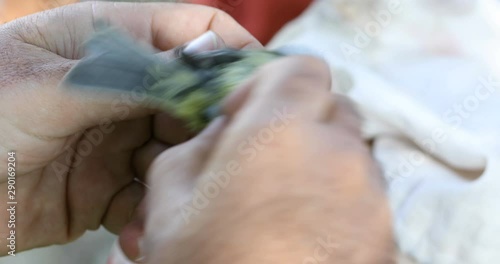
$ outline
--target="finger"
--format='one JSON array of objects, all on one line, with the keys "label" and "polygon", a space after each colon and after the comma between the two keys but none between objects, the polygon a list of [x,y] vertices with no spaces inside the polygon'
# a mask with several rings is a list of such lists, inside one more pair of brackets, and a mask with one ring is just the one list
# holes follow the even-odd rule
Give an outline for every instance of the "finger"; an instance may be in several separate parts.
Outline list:
[{"label": "finger", "polygon": [[[178,4],[171,5],[169,10],[165,9],[158,12],[154,18],[152,30],[157,34],[153,42],[155,46],[162,50],[166,50],[189,41],[199,36],[208,31],[212,31],[218,35],[225,45],[234,48],[239,49],[251,47],[256,48],[260,48],[263,46],[253,36],[231,17],[222,11],[216,9],[198,5],[189,5]],[[165,21],[172,21],[172,23],[165,23]],[[220,42],[215,45],[221,45]]]},{"label": "finger", "polygon": [[169,114],[165,113],[162,113],[155,116],[153,129],[154,137],[158,140],[168,145],[173,146],[187,141],[191,137],[191,133],[184,122],[181,120],[176,118]]},{"label": "finger", "polygon": [[133,182],[136,175],[132,172],[132,157],[134,150],[145,144],[150,137],[150,125],[148,120],[133,120],[113,124],[113,131],[101,131],[95,128],[84,132],[79,142],[63,153],[65,162],[69,160],[72,163],[63,163],[72,168],[68,178],[67,191],[69,208],[68,219],[71,224],[71,228],[68,232],[74,235],[86,230],[100,226],[112,202],[120,192],[124,190]]},{"label": "finger", "polygon": [[183,53],[189,54],[193,54],[200,53],[213,50],[222,49],[226,47],[226,45],[224,41],[219,35],[212,31],[208,31],[203,34],[195,39],[185,44],[170,50],[158,53],[157,55],[165,61],[168,61],[179,58]]},{"label": "finger", "polygon": [[128,185],[116,194],[111,201],[105,214],[102,220],[102,224],[111,232],[116,234],[121,232],[126,225],[133,219],[134,213],[136,209],[142,200],[145,192],[144,187],[141,183],[135,181]]},{"label": "finger", "polygon": [[143,250],[144,225],[145,221],[145,210],[146,204],[144,199],[136,210],[135,215],[132,221],[125,226],[119,236],[119,245],[122,251],[127,258],[133,261],[137,262],[142,258]]},{"label": "finger", "polygon": [[[148,174],[148,184],[151,188],[151,195],[154,196],[156,192],[160,195],[166,194],[165,188],[176,190],[175,185],[184,186],[191,185],[202,170],[204,165],[209,157],[225,124],[224,118],[217,118],[204,130],[196,137],[185,143],[171,148],[159,155],[153,163]],[[164,176],[169,174],[169,177]]]},{"label": "finger", "polygon": [[136,176],[140,181],[145,182],[146,174],[149,168],[158,155],[167,150],[171,146],[164,143],[153,138],[144,145],[135,151],[132,158],[133,165],[135,172]]},{"label": "finger", "polygon": [[[80,47],[96,30],[95,25],[103,20],[112,25],[121,27],[129,31],[135,38],[152,45],[161,50],[168,50],[188,42],[210,30],[220,35],[229,47],[240,48],[248,46],[261,46],[257,40],[233,19],[222,11],[212,8],[199,5],[160,3],[122,3],[88,2],[63,7],[18,20],[8,25],[9,29],[25,42],[45,49],[69,59],[78,59],[83,57],[83,52]],[[61,38],[62,35],[67,37]]]},{"label": "finger", "polygon": [[224,40],[216,33],[212,31],[208,31],[187,44],[185,48],[183,49],[183,53],[188,54],[193,54],[205,52],[225,48],[226,46]]},{"label": "finger", "polygon": [[148,175],[148,184],[151,188],[147,198],[146,238],[145,245],[146,253],[152,251],[159,241],[167,241],[167,239],[174,231],[185,223],[182,217],[182,208],[191,201],[194,186],[199,174],[203,169],[210,156],[219,136],[225,125],[225,120],[221,117],[212,122],[203,132],[188,142],[184,144],[174,147],[161,154],[154,162]]},{"label": "finger", "polygon": [[239,122],[250,125],[263,121],[268,123],[270,118],[278,112],[283,111],[287,112],[291,118],[301,121],[324,121],[328,116],[332,107],[331,95],[329,91],[331,82],[328,68],[324,62],[310,57],[290,57],[269,64],[261,68],[253,79],[248,82],[239,90],[230,96],[225,102],[223,108],[223,112],[230,117],[238,116]]}]

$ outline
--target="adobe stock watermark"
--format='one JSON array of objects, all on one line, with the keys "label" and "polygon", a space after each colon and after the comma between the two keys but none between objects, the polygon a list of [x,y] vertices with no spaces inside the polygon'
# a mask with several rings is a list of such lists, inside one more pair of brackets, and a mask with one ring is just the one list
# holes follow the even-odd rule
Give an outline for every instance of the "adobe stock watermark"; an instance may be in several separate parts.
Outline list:
[{"label": "adobe stock watermark", "polygon": [[400,14],[402,10],[403,4],[401,0],[389,0],[385,9],[380,10],[371,12],[371,16],[373,20],[365,24],[364,28],[356,27],[354,29],[356,33],[352,43],[348,43],[344,42],[340,45],[341,50],[346,60],[353,60],[353,56],[356,55],[361,54],[363,49],[367,48],[372,42],[372,41],[383,33],[383,30],[389,26],[393,20],[393,16]]},{"label": "adobe stock watermark", "polygon": [[[487,77],[480,77],[477,84],[472,93],[459,102],[455,104],[444,112],[442,116],[443,121],[450,128],[437,127],[431,131],[430,136],[419,141],[419,144],[426,153],[435,154],[436,151],[440,144],[444,144],[449,139],[451,131],[456,131],[461,127],[465,120],[469,119],[480,107],[480,105],[489,99],[500,90],[500,79],[495,79],[495,76],[490,75]],[[395,170],[386,172],[386,180],[391,184],[398,180],[402,180],[411,177],[418,167],[422,166],[426,159],[426,157],[422,152],[414,150],[403,158]]]},{"label": "adobe stock watermark", "polygon": [[302,264],[317,264],[324,263],[329,260],[329,259],[333,254],[334,252],[340,248],[339,244],[333,241],[332,237],[329,234],[327,237],[319,238],[316,240],[317,244],[315,248],[312,256],[307,257],[303,259]]},{"label": "adobe stock watermark", "polygon": [[193,193],[193,197],[190,202],[182,207],[181,212],[185,223],[189,223],[190,219],[193,215],[199,215],[201,211],[208,207],[211,200],[219,196],[222,190],[228,187],[233,177],[240,175],[245,166],[240,162],[242,161],[247,165],[253,162],[261,151],[265,150],[267,145],[271,144],[278,134],[284,131],[289,124],[297,117],[293,114],[288,112],[286,107],[280,110],[276,109],[273,112],[274,116],[270,121],[267,126],[261,129],[254,135],[250,136],[241,142],[237,147],[238,157],[228,162],[223,170],[215,172],[210,172],[208,175],[209,180],[200,187],[196,188]]}]

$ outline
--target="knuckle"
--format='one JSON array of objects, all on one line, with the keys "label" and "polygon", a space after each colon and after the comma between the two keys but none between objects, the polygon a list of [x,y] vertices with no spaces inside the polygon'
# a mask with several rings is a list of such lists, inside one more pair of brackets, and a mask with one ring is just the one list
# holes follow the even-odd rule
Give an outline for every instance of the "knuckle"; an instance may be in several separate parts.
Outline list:
[{"label": "knuckle", "polygon": [[214,14],[214,19],[226,20],[228,19],[233,20],[233,19],[226,11],[216,8],[212,7],[208,7],[206,8],[210,8]]},{"label": "knuckle", "polygon": [[[227,12],[221,9],[211,6],[200,5],[195,7],[200,9],[200,13],[207,14],[210,19],[208,26],[209,29],[211,29],[215,23],[219,22],[226,23],[228,22],[226,21],[236,21]],[[191,8],[193,6],[185,4]]]},{"label": "knuckle", "polygon": [[277,72],[275,79],[276,86],[281,87],[281,92],[289,94],[297,94],[302,95],[306,93],[309,95],[314,95],[326,98],[330,94],[331,80],[329,68],[322,60],[313,57],[305,56],[297,56],[283,59],[270,66],[277,70],[263,69],[263,71],[267,76],[267,72]]}]

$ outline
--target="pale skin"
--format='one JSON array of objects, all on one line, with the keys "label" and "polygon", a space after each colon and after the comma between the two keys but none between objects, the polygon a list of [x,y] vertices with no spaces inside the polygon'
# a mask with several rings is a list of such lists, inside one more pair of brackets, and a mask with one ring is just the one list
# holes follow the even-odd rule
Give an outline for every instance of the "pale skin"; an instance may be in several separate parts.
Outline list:
[{"label": "pale skin", "polygon": [[[208,30],[218,33],[228,46],[236,48],[261,47],[256,40],[227,15],[210,8],[175,4],[137,4],[83,3],[24,18],[0,27],[0,135],[0,152],[17,151],[17,214],[23,218],[16,223],[17,251],[50,245],[67,243],[81,236],[87,230],[95,229],[102,225],[112,232],[121,233],[121,243],[127,256],[134,259],[143,254],[149,263],[268,263],[300,261],[314,253],[316,238],[323,236],[336,238],[342,247],[329,254],[327,263],[386,263],[392,256],[392,241],[390,215],[378,172],[360,135],[356,117],[344,101],[332,98],[329,93],[330,75],[326,65],[319,60],[306,57],[291,57],[266,66],[226,101],[224,109],[226,117],[217,121],[205,132],[183,144],[189,137],[178,122],[169,117],[124,101],[129,113],[113,111],[109,101],[61,92],[59,85],[64,75],[83,55],[80,46],[94,30],[93,21],[103,18],[129,31],[131,35],[165,52],[190,41]],[[219,170],[233,160],[242,166],[241,173],[209,203],[208,207],[184,222],[180,208],[191,199],[193,187],[206,185],[208,173]],[[234,146],[263,129],[273,116],[272,109],[288,108],[295,117],[250,163]],[[91,154],[79,159],[65,149],[81,150],[84,138],[81,132],[103,127],[103,122],[106,128],[103,141],[92,148]],[[0,187],[6,191],[6,158],[0,164]],[[53,168],[54,162],[73,168],[60,171]],[[137,241],[141,236],[144,243],[143,252],[138,252]],[[151,189],[147,190],[133,178],[147,181]],[[5,212],[6,195],[1,195],[1,212]],[[8,229],[2,224],[0,231],[2,237],[7,236]],[[0,254],[6,255],[8,248],[0,246]],[[158,55],[169,59],[169,52]],[[3,223],[9,215],[2,213]],[[177,144],[172,152],[166,149]],[[147,198],[137,210],[146,193]]]},{"label": "pale skin", "polygon": [[[345,99],[331,97],[330,92],[330,74],[327,66],[319,60],[305,57],[293,57],[272,63],[264,67],[247,83],[227,100],[224,109],[225,117],[217,121],[203,133],[192,140],[162,153],[152,165],[148,179],[152,187],[147,198],[145,247],[147,259],[154,263],[359,263],[393,263],[390,214],[383,192],[379,172],[370,156],[369,149],[362,139],[357,116]],[[237,148],[244,142],[251,142],[253,138],[260,147],[254,147],[255,155],[247,155],[244,150],[252,147]],[[199,198],[197,191],[205,193],[209,205],[201,206],[192,200]],[[217,182],[215,175],[226,171],[230,180],[225,184]],[[276,122],[276,109],[290,117],[284,122]],[[273,140],[258,135],[271,129],[274,135]],[[208,186],[212,183],[219,183],[219,192]],[[171,170],[173,177],[164,177],[164,170]]]}]

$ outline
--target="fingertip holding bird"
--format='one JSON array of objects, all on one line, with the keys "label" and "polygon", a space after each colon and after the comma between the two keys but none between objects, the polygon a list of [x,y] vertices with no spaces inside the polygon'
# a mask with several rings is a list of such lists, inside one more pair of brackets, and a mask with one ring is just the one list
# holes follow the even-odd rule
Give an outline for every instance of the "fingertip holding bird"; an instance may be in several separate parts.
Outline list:
[{"label": "fingertip holding bird", "polygon": [[[130,223],[120,234],[119,238],[116,244],[113,248],[111,256],[116,256],[116,258],[121,260],[121,262],[115,262],[118,263],[140,263],[145,260],[144,237],[144,219],[138,218]],[[125,258],[128,262],[122,262]],[[134,262],[130,262],[131,260]]]},{"label": "fingertip holding bird", "polygon": [[222,38],[212,31],[208,31],[197,38],[187,44],[183,50],[182,53],[186,55],[191,55],[203,52],[215,50],[225,48],[226,46]]}]

